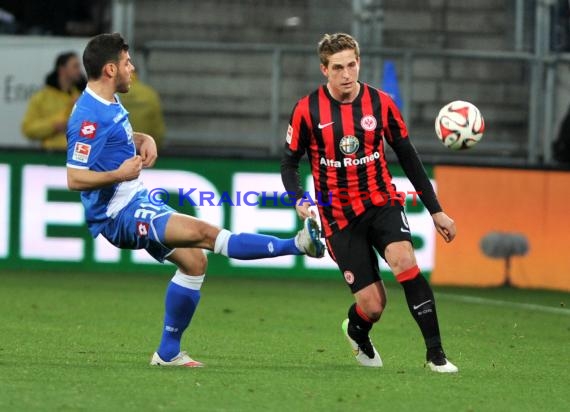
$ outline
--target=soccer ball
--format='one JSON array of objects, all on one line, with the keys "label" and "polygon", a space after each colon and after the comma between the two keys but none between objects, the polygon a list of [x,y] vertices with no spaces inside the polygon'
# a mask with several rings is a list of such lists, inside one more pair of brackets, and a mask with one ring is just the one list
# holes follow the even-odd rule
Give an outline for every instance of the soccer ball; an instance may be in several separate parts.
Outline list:
[{"label": "soccer ball", "polygon": [[457,100],[446,105],[440,110],[435,122],[435,130],[438,137],[445,146],[451,149],[458,150],[467,149],[478,143],[482,138],[485,127],[484,119],[479,110],[475,105],[465,101]]}]

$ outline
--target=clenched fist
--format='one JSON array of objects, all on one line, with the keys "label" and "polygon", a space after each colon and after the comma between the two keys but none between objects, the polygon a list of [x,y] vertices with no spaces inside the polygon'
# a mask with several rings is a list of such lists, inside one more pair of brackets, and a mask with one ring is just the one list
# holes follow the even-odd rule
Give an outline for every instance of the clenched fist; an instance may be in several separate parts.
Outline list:
[{"label": "clenched fist", "polygon": [[120,179],[120,181],[129,181],[134,180],[139,177],[141,171],[143,166],[143,162],[141,156],[137,155],[124,161],[121,165],[117,171]]}]

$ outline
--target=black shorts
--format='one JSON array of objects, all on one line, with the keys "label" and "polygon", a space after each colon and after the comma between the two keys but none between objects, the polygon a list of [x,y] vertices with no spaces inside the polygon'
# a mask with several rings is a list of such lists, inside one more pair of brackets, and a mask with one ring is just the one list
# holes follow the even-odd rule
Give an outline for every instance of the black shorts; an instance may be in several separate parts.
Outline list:
[{"label": "black shorts", "polygon": [[371,208],[351,221],[348,226],[332,235],[326,239],[329,253],[338,266],[353,294],[380,279],[379,267],[375,249],[384,259],[384,250],[388,244],[399,241],[411,241],[411,234],[403,206],[396,202],[394,205],[390,204]]}]

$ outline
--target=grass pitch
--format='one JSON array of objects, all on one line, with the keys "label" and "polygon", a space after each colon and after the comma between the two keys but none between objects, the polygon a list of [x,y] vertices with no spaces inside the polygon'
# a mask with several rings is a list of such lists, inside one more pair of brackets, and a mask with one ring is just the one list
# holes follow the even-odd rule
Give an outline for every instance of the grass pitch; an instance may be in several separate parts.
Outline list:
[{"label": "grass pitch", "polygon": [[[380,323],[374,328],[372,337],[383,358],[385,367],[372,370],[357,366],[339,328],[352,298],[342,281],[245,280],[210,276],[203,288],[202,301],[182,345],[192,356],[208,365],[203,369],[151,368],[148,363],[161,335],[163,295],[169,277],[72,273],[0,272],[0,411],[52,410],[65,411],[152,411],[345,411],[349,410],[418,411],[560,411],[569,409],[570,325],[569,294],[505,289],[490,290],[438,289],[438,308],[446,351],[461,370],[458,375],[437,375],[423,368],[424,351],[419,332],[404,303],[404,297],[398,285],[389,285],[389,305]],[[493,300],[468,299],[465,295]]]}]

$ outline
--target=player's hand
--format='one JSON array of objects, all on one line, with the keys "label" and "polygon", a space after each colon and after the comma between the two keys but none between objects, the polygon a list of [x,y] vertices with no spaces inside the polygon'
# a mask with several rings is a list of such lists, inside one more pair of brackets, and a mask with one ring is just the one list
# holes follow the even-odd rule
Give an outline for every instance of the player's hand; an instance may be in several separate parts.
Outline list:
[{"label": "player's hand", "polygon": [[149,135],[145,134],[142,142],[139,147],[139,152],[142,159],[142,164],[144,168],[148,168],[154,166],[155,163],[158,156],[156,143],[153,138]]},{"label": "player's hand", "polygon": [[447,215],[443,212],[439,212],[432,215],[432,217],[435,226],[439,234],[443,237],[445,241],[449,243],[455,238],[456,234],[456,226],[454,221]]},{"label": "player's hand", "polygon": [[296,210],[299,217],[303,220],[309,217],[316,218],[316,214],[314,210],[310,210],[311,202],[306,199],[299,199],[296,204]]},{"label": "player's hand", "polygon": [[142,156],[136,155],[124,161],[121,165],[117,171],[120,181],[130,181],[135,179],[139,176],[143,166]]}]

